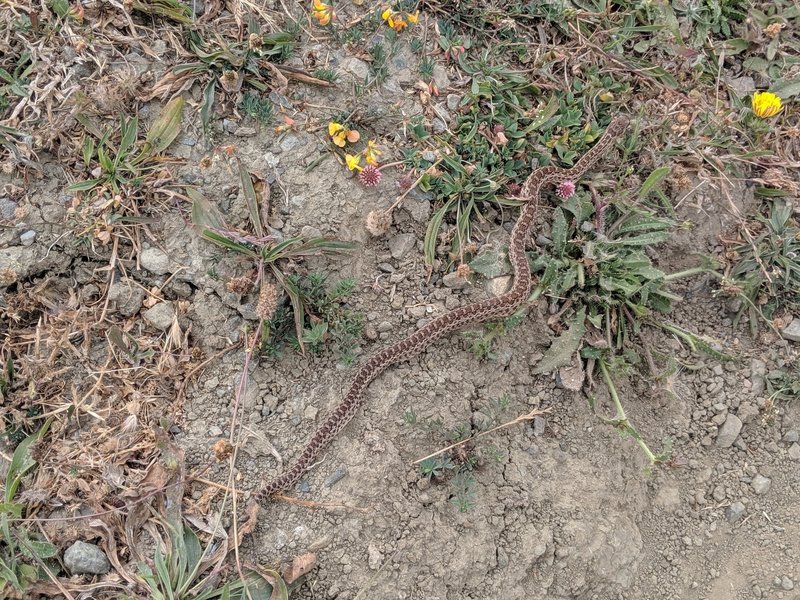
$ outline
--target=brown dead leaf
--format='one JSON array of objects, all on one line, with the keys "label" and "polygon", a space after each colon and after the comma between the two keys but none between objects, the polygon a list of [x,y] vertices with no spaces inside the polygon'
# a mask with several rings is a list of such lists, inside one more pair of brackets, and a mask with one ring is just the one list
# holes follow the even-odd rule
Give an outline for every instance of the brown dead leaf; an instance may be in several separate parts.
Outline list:
[{"label": "brown dead leaf", "polygon": [[298,579],[312,570],[316,565],[316,555],[311,552],[294,557],[290,564],[288,561],[281,566],[281,574],[284,580],[287,584],[291,584]]}]

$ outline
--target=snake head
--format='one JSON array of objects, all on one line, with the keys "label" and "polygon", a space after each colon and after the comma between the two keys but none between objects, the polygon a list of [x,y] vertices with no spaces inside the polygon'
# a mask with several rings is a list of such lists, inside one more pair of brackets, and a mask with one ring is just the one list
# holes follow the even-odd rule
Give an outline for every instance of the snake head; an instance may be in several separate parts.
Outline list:
[{"label": "snake head", "polygon": [[625,115],[618,115],[612,120],[607,129],[606,134],[612,137],[616,137],[622,135],[629,125],[630,121],[629,117]]}]

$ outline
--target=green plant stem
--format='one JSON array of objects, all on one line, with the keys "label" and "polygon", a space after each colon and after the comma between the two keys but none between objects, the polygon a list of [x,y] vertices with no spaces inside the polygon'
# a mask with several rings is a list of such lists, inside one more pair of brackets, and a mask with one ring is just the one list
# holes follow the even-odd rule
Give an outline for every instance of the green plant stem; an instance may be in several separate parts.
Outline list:
[{"label": "green plant stem", "polygon": [[616,414],[613,418],[609,419],[603,418],[604,421],[611,423],[627,432],[634,438],[645,453],[651,465],[659,462],[657,458],[649,448],[638,432],[628,419],[618,395],[617,391],[604,360],[601,357],[598,362],[603,377],[615,406]]},{"label": "green plant stem", "polygon": [[713,272],[705,266],[698,266],[666,275],[663,279],[663,281],[668,282],[676,280],[682,278],[704,273]]}]

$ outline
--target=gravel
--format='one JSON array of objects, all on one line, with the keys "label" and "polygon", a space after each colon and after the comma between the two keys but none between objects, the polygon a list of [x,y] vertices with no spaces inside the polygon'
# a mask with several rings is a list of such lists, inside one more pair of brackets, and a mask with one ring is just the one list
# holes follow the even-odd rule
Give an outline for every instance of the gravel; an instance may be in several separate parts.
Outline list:
[{"label": "gravel", "polygon": [[405,257],[416,245],[416,236],[412,234],[398,234],[389,239],[388,246],[392,257],[399,260]]},{"label": "gravel", "polygon": [[733,524],[742,518],[745,513],[746,509],[745,505],[741,502],[735,502],[726,508],[725,512],[725,516],[729,523]]}]

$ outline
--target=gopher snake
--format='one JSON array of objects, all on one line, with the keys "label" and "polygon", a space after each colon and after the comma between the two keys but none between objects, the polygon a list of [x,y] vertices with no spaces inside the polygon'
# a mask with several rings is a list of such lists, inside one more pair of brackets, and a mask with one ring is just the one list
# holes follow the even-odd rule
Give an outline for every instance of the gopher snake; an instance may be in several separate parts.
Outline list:
[{"label": "gopher snake", "polygon": [[289,488],[310,468],[318,455],[352,419],[364,401],[364,393],[369,384],[391,365],[414,356],[437,340],[465,326],[511,315],[529,295],[531,276],[525,251],[525,240],[536,213],[540,194],[545,186],[577,180],[603,156],[627,128],[628,118],[621,116],[613,120],[602,137],[572,168],[544,167],[535,170],[526,180],[519,196],[527,201],[512,231],[508,252],[514,275],[514,283],[509,291],[498,297],[476,302],[449,312],[433,320],[417,331],[374,355],[360,368],[344,398],[318,429],[293,465],[277,478],[265,484],[253,497],[256,502],[265,502],[271,495]]}]

